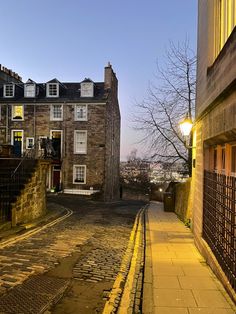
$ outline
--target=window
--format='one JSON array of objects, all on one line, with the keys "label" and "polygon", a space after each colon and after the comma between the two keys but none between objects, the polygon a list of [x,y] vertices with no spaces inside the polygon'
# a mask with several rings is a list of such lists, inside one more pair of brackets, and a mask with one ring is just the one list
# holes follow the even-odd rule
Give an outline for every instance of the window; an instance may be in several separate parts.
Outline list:
[{"label": "window", "polygon": [[217,166],[217,147],[214,148],[213,163],[214,171],[216,172],[218,167]]},{"label": "window", "polygon": [[94,95],[94,86],[93,82],[82,82],[81,85],[81,97],[93,97]]},{"label": "window", "polygon": [[62,121],[63,119],[63,107],[62,105],[54,104],[56,105],[51,105],[51,111],[50,116],[51,120],[58,121]]},{"label": "window", "polygon": [[36,93],[36,85],[34,84],[25,84],[24,87],[24,97],[35,97]]},{"label": "window", "polygon": [[12,105],[12,120],[23,120],[24,118],[24,114],[23,116],[24,110],[24,106],[22,105]]},{"label": "window", "polygon": [[87,152],[87,131],[81,130],[76,130],[74,134],[74,153],[77,154],[86,154]]},{"label": "window", "polygon": [[236,25],[236,0],[218,0],[215,12],[216,12],[216,31],[215,35],[216,41],[216,57],[220,51],[223,47],[233,30]]},{"label": "window", "polygon": [[34,146],[34,138],[32,137],[26,137],[26,149],[32,149]]},{"label": "window", "polygon": [[4,87],[4,97],[14,97],[15,89],[15,85],[11,84],[5,84]]},{"label": "window", "polygon": [[226,147],[222,146],[221,155],[221,170],[224,175],[225,172],[225,148]]},{"label": "window", "polygon": [[85,104],[81,104],[83,105],[75,105],[75,121],[87,121],[87,105]]},{"label": "window", "polygon": [[46,92],[47,97],[59,97],[59,84],[57,83],[47,83],[47,87]]},{"label": "window", "polygon": [[236,176],[236,145],[233,145],[231,149],[231,174],[234,176]]},{"label": "window", "polygon": [[73,168],[73,183],[76,184],[85,184],[86,182],[86,166],[84,165],[74,165]]}]

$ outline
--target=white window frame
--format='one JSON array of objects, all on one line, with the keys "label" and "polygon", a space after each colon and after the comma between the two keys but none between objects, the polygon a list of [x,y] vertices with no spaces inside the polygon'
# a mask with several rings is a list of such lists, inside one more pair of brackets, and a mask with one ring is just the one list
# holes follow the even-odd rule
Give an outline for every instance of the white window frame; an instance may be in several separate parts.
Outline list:
[{"label": "white window frame", "polygon": [[[75,130],[74,133],[74,154],[83,154],[81,155],[87,154],[87,130]],[[85,150],[83,151],[78,151],[77,148],[76,141],[77,143],[76,138],[77,140],[77,135],[79,132],[83,132],[85,135]]]},{"label": "white window frame", "polygon": [[[3,93],[4,97],[7,98],[13,98],[15,95],[15,84],[4,84]],[[8,95],[6,94],[7,92],[7,87],[12,87],[12,95]]]},{"label": "white window frame", "polygon": [[[50,107],[50,120],[53,121],[63,121],[63,105],[61,104],[51,104]],[[61,116],[60,118],[56,117],[54,117],[54,106],[60,106],[61,108]]]},{"label": "white window frame", "polygon": [[[59,83],[47,83],[46,86],[46,96],[52,98],[60,97],[59,96]],[[56,86],[56,92],[55,96],[53,93],[53,96],[50,92],[50,87],[52,86]]]},{"label": "white window frame", "polygon": [[[88,105],[86,104],[76,104],[74,108],[74,115],[75,121],[87,121],[88,119]],[[78,107],[84,107],[85,109],[85,117],[82,118],[78,117],[78,109],[77,111]]]},{"label": "white window frame", "polygon": [[[26,149],[32,149],[34,147],[34,137],[26,137]],[[32,140],[32,145],[33,147],[29,147],[29,141]]]},{"label": "white window frame", "polygon": [[[11,108],[11,120],[14,121],[23,121],[24,119],[24,106],[23,104],[19,104],[17,105],[12,105]],[[22,118],[19,118],[15,119],[13,113],[14,115],[14,108],[18,106],[18,107],[21,106],[22,108]]]},{"label": "white window frame", "polygon": [[92,82],[82,82],[81,85],[81,93],[80,91],[81,97],[90,97],[90,98],[94,97],[94,83]]},{"label": "white window frame", "polygon": [[[36,84],[32,83],[25,83],[24,86],[24,97],[27,98],[35,98],[36,94]],[[26,91],[28,90],[26,89],[30,87],[33,87],[34,88],[33,92],[32,90],[28,91],[30,90]],[[30,94],[31,92],[33,94]],[[27,94],[28,92],[29,94]]]},{"label": "white window frame", "polygon": [[[73,184],[77,184],[81,185],[82,184],[86,184],[86,174],[87,168],[86,170],[86,165],[82,165],[76,164],[77,165],[73,165]],[[76,180],[76,168],[77,168],[80,167],[84,168],[84,181],[82,182],[78,182],[74,181]]]}]

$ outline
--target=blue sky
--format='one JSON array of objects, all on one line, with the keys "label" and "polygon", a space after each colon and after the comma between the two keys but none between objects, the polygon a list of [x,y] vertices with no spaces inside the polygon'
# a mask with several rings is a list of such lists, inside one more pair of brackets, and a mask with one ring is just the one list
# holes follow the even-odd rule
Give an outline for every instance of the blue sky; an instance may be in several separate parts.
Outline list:
[{"label": "blue sky", "polygon": [[132,117],[135,100],[140,101],[146,96],[149,81],[153,80],[157,58],[161,62],[169,41],[182,42],[188,37],[192,48],[196,50],[197,6],[197,0],[84,0],[10,0],[6,1],[0,0],[1,19],[0,17],[1,37],[0,63],[21,75],[25,82],[29,77],[37,82],[45,82],[55,77],[62,81],[82,81],[86,76],[95,81],[104,81],[104,68],[110,60],[119,81],[119,99],[122,118],[121,145],[121,158],[125,159],[131,150],[137,146],[139,155],[143,154],[142,149],[137,143],[139,137],[132,128]]}]

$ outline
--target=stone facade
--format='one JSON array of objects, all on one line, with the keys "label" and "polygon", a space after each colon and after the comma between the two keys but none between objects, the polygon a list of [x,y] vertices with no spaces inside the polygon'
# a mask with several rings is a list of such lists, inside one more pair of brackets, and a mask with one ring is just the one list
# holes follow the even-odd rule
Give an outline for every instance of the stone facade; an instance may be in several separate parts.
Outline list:
[{"label": "stone facade", "polygon": [[12,226],[14,226],[32,221],[32,220],[40,217],[46,213],[46,191],[45,187],[46,183],[46,179],[49,167],[49,162],[45,161],[38,161],[37,166],[32,176],[29,181],[26,185],[24,189],[22,189],[21,193],[18,197],[15,203],[12,204]]},{"label": "stone facade", "polygon": [[[198,11],[199,11],[198,24],[198,49],[197,82],[196,121],[194,127],[193,159],[196,159],[196,166],[193,170],[192,187],[191,192],[193,196],[193,230],[196,242],[199,248],[216,272],[219,272],[220,267],[212,262],[210,250],[206,248],[206,244],[202,237],[203,233],[203,218],[204,208],[203,204],[204,196],[204,170],[214,173],[222,174],[229,177],[235,176],[234,169],[236,163],[236,159],[233,153],[236,142],[236,54],[235,46],[236,44],[236,17],[232,22],[234,26],[222,46],[219,46],[222,34],[222,30],[227,22],[220,16],[220,4],[223,5],[224,1],[206,0],[199,0]],[[233,0],[230,4],[235,5],[234,11],[236,9],[236,4]]]},{"label": "stone facade", "polygon": [[[14,89],[19,91],[14,97],[4,98],[4,83],[0,87],[0,98],[1,114],[0,127],[2,126],[0,134],[0,143],[14,145],[19,135],[21,146],[21,154],[27,153],[27,142],[30,138],[33,143],[39,157],[43,152],[40,148],[39,139],[43,137],[59,141],[59,155],[53,161],[47,179],[48,191],[55,187],[67,193],[90,195],[98,191],[104,201],[111,201],[119,198],[119,177],[120,143],[120,115],[118,99],[118,81],[112,68],[110,64],[105,68],[104,82],[92,82],[89,78],[80,83],[62,83],[55,79],[44,84],[38,84],[29,79],[28,83],[36,86],[36,97],[25,97],[24,90],[26,83],[18,84]],[[16,105],[23,106],[23,118],[14,120],[12,111]],[[47,96],[49,84],[58,86],[58,95],[51,97]],[[77,119],[77,106],[82,106],[86,112],[86,118]],[[77,139],[77,133],[82,132],[85,139]],[[86,149],[82,152],[77,151],[77,146]],[[51,112],[54,107],[56,112]],[[78,180],[77,176],[83,177]]]}]

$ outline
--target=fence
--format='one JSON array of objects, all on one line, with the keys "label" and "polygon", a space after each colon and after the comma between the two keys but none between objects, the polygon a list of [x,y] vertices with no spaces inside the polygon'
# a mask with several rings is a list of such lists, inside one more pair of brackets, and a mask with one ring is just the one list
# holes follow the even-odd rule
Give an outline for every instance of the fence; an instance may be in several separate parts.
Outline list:
[{"label": "fence", "polygon": [[204,173],[204,188],[203,211],[203,237],[210,247],[234,290],[236,290],[236,178],[206,171]]}]

